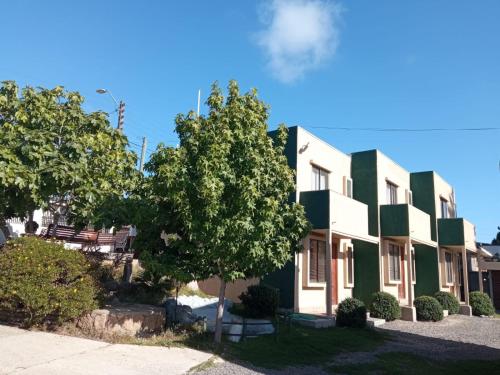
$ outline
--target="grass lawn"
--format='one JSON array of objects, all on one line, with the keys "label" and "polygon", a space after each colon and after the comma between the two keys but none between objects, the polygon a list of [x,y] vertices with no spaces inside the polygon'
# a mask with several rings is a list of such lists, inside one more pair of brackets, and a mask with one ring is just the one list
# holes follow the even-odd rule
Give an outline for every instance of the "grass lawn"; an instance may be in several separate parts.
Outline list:
[{"label": "grass lawn", "polygon": [[281,331],[277,339],[273,336],[262,336],[258,338],[249,339],[239,343],[227,343],[224,357],[228,359],[236,359],[248,362],[256,366],[268,368],[281,368],[289,366],[310,365],[321,365],[331,360],[333,356],[344,351],[370,351],[383,343],[385,336],[378,332],[368,329],[336,328],[316,329],[299,326],[293,326],[289,329],[281,325]]},{"label": "grass lawn", "polygon": [[500,366],[500,360],[492,361],[469,360],[455,361],[434,361],[418,356],[407,353],[402,353],[392,352],[378,355],[376,361],[362,364],[342,365],[328,367],[327,370],[334,374],[339,373],[351,375],[364,374],[370,373],[391,375],[394,374],[404,374],[411,375],[424,374],[428,375],[441,374],[450,374],[448,375],[479,373],[484,374],[489,374],[498,373]]}]

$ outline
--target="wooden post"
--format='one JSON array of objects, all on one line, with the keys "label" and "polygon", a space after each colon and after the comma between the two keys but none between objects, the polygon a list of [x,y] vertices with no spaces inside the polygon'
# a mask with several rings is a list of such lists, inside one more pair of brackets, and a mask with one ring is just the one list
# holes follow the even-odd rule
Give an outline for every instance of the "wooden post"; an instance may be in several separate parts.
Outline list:
[{"label": "wooden post", "polygon": [[332,233],[329,227],[326,234],[326,239],[325,270],[326,292],[326,313],[330,318],[333,314],[332,303],[332,269],[331,265],[332,253]]},{"label": "wooden post", "polygon": [[407,251],[407,272],[408,288],[407,286],[408,294],[408,304],[411,308],[413,305],[413,287],[412,272],[412,268],[413,258],[411,252],[411,238],[409,237],[408,236],[406,245]]},{"label": "wooden post", "polygon": [[467,273],[468,266],[466,248],[464,245],[462,248],[462,258],[463,278],[464,296],[465,304],[469,306],[469,295],[468,276],[468,271]]}]

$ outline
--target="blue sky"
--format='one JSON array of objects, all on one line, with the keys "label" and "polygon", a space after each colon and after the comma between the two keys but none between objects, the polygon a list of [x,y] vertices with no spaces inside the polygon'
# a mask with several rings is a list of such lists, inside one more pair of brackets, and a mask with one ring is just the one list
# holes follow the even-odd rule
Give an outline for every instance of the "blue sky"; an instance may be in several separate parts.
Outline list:
[{"label": "blue sky", "polygon": [[212,82],[218,80],[224,87],[229,79],[238,80],[243,91],[256,86],[261,97],[271,105],[270,129],[282,122],[305,127],[346,153],[377,147],[410,171],[435,170],[456,188],[458,213],[476,224],[479,241],[491,241],[500,222],[500,131],[480,132],[379,132],[331,130],[318,127],[377,128],[437,128],[500,127],[500,1],[371,1],[187,1],[84,1],[20,1],[1,2],[2,26],[2,43],[0,63],[0,80],[12,79],[23,85],[51,87],[59,84],[84,94],[88,110],[114,111],[111,98],[94,93],[96,88],[106,87],[126,103],[125,130],[131,141],[139,144],[143,135],[149,139],[149,153],[158,142],[177,143],[172,124],[175,114],[195,109],[198,88],[205,99]]}]

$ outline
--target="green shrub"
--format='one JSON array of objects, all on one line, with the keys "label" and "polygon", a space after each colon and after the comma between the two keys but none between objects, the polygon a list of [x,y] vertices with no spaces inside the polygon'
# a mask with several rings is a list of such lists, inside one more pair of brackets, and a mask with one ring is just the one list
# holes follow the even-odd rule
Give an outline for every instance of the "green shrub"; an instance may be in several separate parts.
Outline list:
[{"label": "green shrub", "polygon": [[417,320],[422,321],[439,321],[443,319],[443,308],[437,299],[433,297],[429,296],[421,296],[415,299],[414,303],[415,309],[416,307]]},{"label": "green shrub", "polygon": [[346,298],[339,304],[336,313],[336,325],[342,327],[342,326],[355,327],[366,327],[366,315],[367,311],[365,306],[363,302],[357,299],[353,298]]},{"label": "green shrub", "polygon": [[53,242],[49,242],[33,237],[25,237],[8,242],[0,252],[0,307],[10,313],[19,313],[23,316],[25,325],[29,326],[42,323],[58,323],[78,317],[84,313],[95,308],[98,289],[91,274],[91,266],[83,254],[77,251],[64,249],[62,245]]},{"label": "green shrub", "polygon": [[495,310],[491,300],[489,296],[485,293],[483,293],[478,291],[474,291],[470,293],[469,298],[470,305],[472,309],[472,314],[476,316],[482,316],[480,315],[490,316],[494,314]]},{"label": "green shrub", "polygon": [[261,318],[274,317],[276,314],[279,304],[279,290],[265,285],[252,285],[248,287],[246,292],[242,293],[239,297],[248,317],[259,319]]},{"label": "green shrub", "polygon": [[397,299],[392,295],[386,292],[377,292],[372,295],[372,301],[369,308],[370,312],[370,316],[377,318],[385,319],[387,321],[392,321],[401,317],[401,310]]},{"label": "green shrub", "polygon": [[448,310],[449,315],[450,314],[458,314],[459,310],[459,302],[456,296],[448,292],[438,291],[440,292],[435,293],[434,297],[436,298],[443,308],[444,310]]}]

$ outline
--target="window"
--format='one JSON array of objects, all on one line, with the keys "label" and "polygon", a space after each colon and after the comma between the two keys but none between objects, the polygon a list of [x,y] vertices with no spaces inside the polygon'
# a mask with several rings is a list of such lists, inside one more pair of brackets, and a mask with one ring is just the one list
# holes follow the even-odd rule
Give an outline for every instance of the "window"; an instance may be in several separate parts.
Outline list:
[{"label": "window", "polygon": [[353,184],[352,179],[346,176],[344,176],[344,195],[350,198],[353,198]]},{"label": "window", "polygon": [[445,252],[445,270],[446,284],[448,285],[453,284],[453,260],[452,253],[448,252]]},{"label": "window", "polygon": [[446,199],[442,198],[441,199],[441,218],[448,218],[449,216],[448,202]]},{"label": "window", "polygon": [[415,284],[416,282],[416,267],[415,254],[415,250],[412,246],[411,251],[411,269],[412,283]]},{"label": "window", "polygon": [[309,280],[312,282],[325,282],[325,276],[326,246],[326,242],[321,240],[311,239],[310,242],[310,247],[309,270]]},{"label": "window", "polygon": [[319,167],[312,165],[312,180],[311,189],[314,190],[324,190],[328,189],[328,178],[329,172]]},{"label": "window", "polygon": [[413,196],[412,191],[407,189],[406,192],[406,203],[410,204],[408,205],[413,205]]},{"label": "window", "polygon": [[388,265],[389,281],[393,281],[400,282],[401,280],[401,247],[398,245],[390,243],[388,251]]},{"label": "window", "polygon": [[457,268],[458,280],[458,284],[460,287],[463,283],[463,267],[462,254],[458,254],[457,261]]},{"label": "window", "polygon": [[346,247],[344,264],[345,266],[344,270],[345,274],[345,283],[346,287],[353,287],[354,285],[354,263],[353,246],[349,243]]},{"label": "window", "polygon": [[397,185],[394,184],[388,181],[387,182],[386,192],[387,196],[387,204],[397,204]]}]

